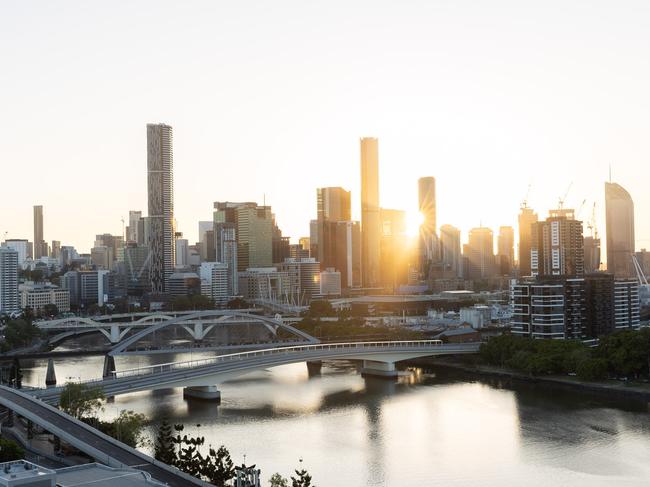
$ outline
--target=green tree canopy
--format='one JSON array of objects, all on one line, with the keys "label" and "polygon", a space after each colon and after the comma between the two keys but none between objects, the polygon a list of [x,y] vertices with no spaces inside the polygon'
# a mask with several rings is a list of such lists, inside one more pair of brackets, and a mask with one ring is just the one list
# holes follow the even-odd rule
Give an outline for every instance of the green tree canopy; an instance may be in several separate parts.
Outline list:
[{"label": "green tree canopy", "polygon": [[91,417],[95,417],[98,412],[103,409],[103,401],[105,397],[101,388],[93,387],[89,387],[84,384],[70,382],[65,384],[60,396],[59,404],[59,408],[68,414],[78,419]]}]

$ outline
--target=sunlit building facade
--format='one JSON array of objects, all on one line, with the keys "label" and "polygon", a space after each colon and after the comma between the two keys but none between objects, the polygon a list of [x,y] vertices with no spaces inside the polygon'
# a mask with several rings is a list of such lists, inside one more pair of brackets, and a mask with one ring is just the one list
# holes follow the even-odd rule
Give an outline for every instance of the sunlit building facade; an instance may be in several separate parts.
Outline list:
[{"label": "sunlit building facade", "polygon": [[361,156],[361,221],[362,243],[361,249],[362,259],[362,279],[364,287],[377,287],[380,283],[380,235],[379,186],[378,145],[378,138],[362,138],[360,142]]},{"label": "sunlit building facade", "polygon": [[607,257],[607,270],[617,277],[631,277],[635,274],[632,259],[635,249],[634,203],[630,195],[623,187],[616,183],[605,182],[606,223]]}]

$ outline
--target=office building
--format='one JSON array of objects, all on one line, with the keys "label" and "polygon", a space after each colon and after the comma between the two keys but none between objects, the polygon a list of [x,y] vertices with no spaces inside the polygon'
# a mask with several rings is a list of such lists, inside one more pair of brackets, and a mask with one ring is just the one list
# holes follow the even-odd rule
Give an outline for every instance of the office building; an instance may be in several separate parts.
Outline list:
[{"label": "office building", "polygon": [[242,272],[251,267],[269,267],[272,263],[272,212],[270,206],[260,206],[252,202],[239,203],[229,202],[214,202],[214,224],[225,223],[234,223],[236,228],[237,250],[237,270]]},{"label": "office building", "polygon": [[180,297],[201,294],[202,291],[201,280],[198,274],[193,272],[175,272],[171,274],[167,280],[167,288],[166,292],[173,297]]},{"label": "office building", "polygon": [[43,256],[47,256],[46,247],[46,243],[44,242],[43,229],[43,206],[39,205],[33,206],[33,210],[34,242],[33,240],[34,248],[34,252],[33,256],[34,260],[38,260]]},{"label": "office building", "polygon": [[478,227],[470,230],[468,238],[468,243],[463,246],[463,253],[467,266],[463,269],[464,277],[471,280],[482,280],[492,278],[496,273],[495,262],[493,233],[491,229],[484,227]]},{"label": "office building", "polygon": [[61,279],[61,287],[68,290],[70,294],[70,304],[73,306],[86,307],[95,304],[102,306],[108,302],[111,294],[110,287],[111,281],[109,277],[111,271],[105,270],[95,270],[93,271],[69,271],[64,274]]},{"label": "office building", "polygon": [[124,245],[124,240],[123,236],[119,235],[114,235],[108,233],[100,234],[95,236],[94,247],[106,247],[110,249],[111,263],[115,260],[117,256],[119,251]]},{"label": "office building", "polygon": [[28,257],[30,252],[29,251],[30,243],[25,239],[8,239],[4,242],[4,246],[18,252],[18,265],[21,266]]},{"label": "office building", "polygon": [[531,252],[532,230],[532,225],[538,221],[538,215],[530,208],[523,206],[518,217],[519,243],[519,276],[530,276],[532,271],[531,268]]},{"label": "office building", "polygon": [[328,268],[320,273],[320,294],[324,297],[335,297],[341,295],[341,273],[332,268]]},{"label": "office building", "polygon": [[29,282],[19,285],[19,289],[21,304],[21,308],[31,308],[34,312],[38,313],[44,310],[47,305],[55,305],[59,313],[68,312],[70,309],[70,294],[69,290],[60,288],[50,283],[38,283]]},{"label": "office building", "polygon": [[318,248],[318,253],[317,257],[322,266],[330,266],[332,261],[336,260],[335,250],[331,248],[336,239],[330,232],[335,231],[336,227],[335,222],[351,220],[351,193],[340,187],[326,187],[324,188],[317,188],[317,229],[318,235],[317,240],[322,243]]},{"label": "office building", "polygon": [[318,255],[318,220],[310,220],[310,231],[309,244],[310,256],[317,257]]},{"label": "office building", "polygon": [[227,278],[228,292],[229,296],[234,296],[238,294],[237,242],[236,239],[236,224],[226,222],[224,223],[215,223],[214,228],[216,251],[216,260],[227,265],[227,270],[228,274]]},{"label": "office building", "polygon": [[18,252],[6,246],[0,246],[0,314],[10,313],[20,310],[20,305],[18,290]]},{"label": "office building", "polygon": [[129,241],[121,250],[118,254],[118,260],[122,265],[121,269],[125,277],[126,290],[128,295],[135,296],[140,296],[149,291],[151,283],[149,275],[149,248],[145,245],[139,245],[135,242]]},{"label": "office building", "polygon": [[51,243],[51,249],[50,256],[55,259],[60,259],[61,251],[61,242],[54,239]]},{"label": "office building", "polygon": [[112,247],[102,246],[96,246],[91,249],[91,259],[94,266],[99,269],[112,270],[114,257],[114,252]]},{"label": "office building", "polygon": [[408,282],[409,257],[407,245],[406,228],[406,212],[399,210],[380,208],[380,269],[381,283],[385,286],[392,289],[397,289],[399,286]]},{"label": "office building", "polygon": [[320,263],[313,258],[305,259],[287,259],[277,266],[278,271],[287,273],[289,281],[289,293],[291,294],[293,302],[302,305],[308,304],[312,297],[320,293]]},{"label": "office building", "polygon": [[531,227],[532,232],[531,239],[531,275],[536,276],[572,276],[579,277],[584,274],[584,246],[582,222],[574,218],[573,210],[565,209],[551,211],[549,216],[545,221],[533,223]]},{"label": "office building", "polygon": [[278,271],[277,267],[267,267],[265,268],[250,268],[243,272],[238,272],[239,292],[246,300],[272,302],[290,302],[293,297],[289,283],[289,273]]},{"label": "office building", "polygon": [[378,151],[378,138],[362,138],[360,142],[361,162],[361,231],[362,243],[361,247],[362,261],[362,279],[364,287],[376,287],[380,285],[380,241],[379,182]]},{"label": "office building", "polygon": [[216,255],[216,246],[214,226],[214,221],[199,221],[198,224],[199,238],[200,252],[201,260],[207,262],[213,262],[217,260]]},{"label": "office building", "polygon": [[443,275],[452,278],[462,277],[463,273],[462,265],[461,244],[461,235],[460,230],[453,226],[447,224],[440,227],[440,245],[441,261],[444,273]]},{"label": "office building", "polygon": [[179,238],[175,238],[175,267],[185,267],[189,265],[189,243],[187,239]]},{"label": "office building", "polygon": [[148,181],[148,224],[149,228],[147,245],[150,251],[150,268],[151,290],[155,293],[165,292],[166,280],[172,274],[175,261],[174,228],[173,156],[173,138],[172,127],[164,124],[147,124],[147,159]]},{"label": "office building", "polygon": [[216,307],[224,307],[228,302],[231,296],[228,289],[229,285],[228,281],[229,277],[228,268],[227,264],[216,262],[202,262],[200,266],[199,273],[201,281],[201,293],[205,296],[214,301]]},{"label": "office building", "polygon": [[426,279],[430,277],[431,264],[439,259],[439,246],[437,232],[436,186],[434,177],[423,177],[418,180],[418,207],[423,219],[420,229],[420,238],[419,242],[420,250],[420,269],[422,277]]},{"label": "office building", "polygon": [[635,275],[632,257],[635,251],[635,238],[634,205],[631,196],[623,187],[616,183],[606,182],[605,187],[607,257],[607,270],[617,277],[628,278]]},{"label": "office building", "polygon": [[278,225],[274,215],[272,215],[272,262],[275,263],[283,262],[285,259],[290,257],[290,237],[283,236],[282,232]]},{"label": "office building", "polygon": [[599,271],[600,269],[601,256],[600,239],[594,236],[584,237],[584,270],[585,274]]},{"label": "office building", "polygon": [[126,242],[139,242],[139,224],[142,217],[142,211],[137,211],[131,210],[130,212],[129,210],[128,225],[126,228]]},{"label": "office building", "polygon": [[499,274],[505,276],[510,275],[514,266],[514,229],[510,226],[500,226],[497,245],[497,265]]}]

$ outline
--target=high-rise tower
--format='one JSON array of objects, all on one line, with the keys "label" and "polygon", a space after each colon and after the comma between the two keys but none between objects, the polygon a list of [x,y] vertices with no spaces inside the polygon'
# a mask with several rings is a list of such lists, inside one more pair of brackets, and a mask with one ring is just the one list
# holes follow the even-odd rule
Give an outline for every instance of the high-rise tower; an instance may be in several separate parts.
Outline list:
[{"label": "high-rise tower", "polygon": [[560,276],[581,277],[584,273],[584,251],[583,228],[582,222],[575,219],[573,210],[566,209],[550,210],[549,217],[544,221],[532,224],[531,254],[531,275],[536,276]]},{"label": "high-rise tower", "polygon": [[534,210],[526,206],[522,206],[521,211],[518,217],[519,243],[519,276],[531,276],[531,250],[532,224],[538,221],[538,217]]},{"label": "high-rise tower", "polygon": [[423,217],[423,221],[420,227],[420,270],[425,278],[429,277],[429,269],[433,261],[437,260],[439,251],[437,233],[436,208],[436,198],[435,177],[423,177],[418,180],[418,204],[419,210]]},{"label": "high-rise tower", "polygon": [[623,187],[616,183],[605,182],[606,218],[607,270],[617,277],[633,277],[634,269],[632,261],[632,255],[635,250],[634,205],[631,196]]},{"label": "high-rise tower", "polygon": [[361,162],[361,205],[362,259],[362,281],[364,287],[374,287],[380,284],[379,268],[380,264],[380,229],[379,194],[378,153],[378,138],[362,138],[360,142]]},{"label": "high-rise tower", "polygon": [[175,261],[174,220],[173,175],[173,151],[172,144],[173,140],[172,127],[164,124],[147,124],[147,159],[148,181],[148,216],[150,225],[148,243],[150,254],[150,275],[152,292],[164,292],[166,288],[166,280],[172,274]]},{"label": "high-rise tower", "polygon": [[34,250],[34,260],[39,259],[45,255],[44,249],[43,226],[43,206],[39,205],[33,207],[34,240],[33,242]]}]

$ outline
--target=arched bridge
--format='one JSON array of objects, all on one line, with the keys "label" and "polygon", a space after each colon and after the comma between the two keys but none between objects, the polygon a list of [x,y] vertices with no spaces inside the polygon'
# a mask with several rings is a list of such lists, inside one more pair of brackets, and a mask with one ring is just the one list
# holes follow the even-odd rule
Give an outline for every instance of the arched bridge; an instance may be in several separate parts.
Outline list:
[{"label": "arched bridge", "polygon": [[[225,310],[200,311],[167,313],[139,313],[101,316],[97,317],[71,317],[54,320],[36,322],[36,326],[43,331],[58,333],[49,339],[51,344],[79,334],[98,332],[105,336],[114,346],[111,355],[131,353],[152,353],[188,350],[198,344],[205,350],[228,348],[223,345],[251,348],[268,346],[270,342],[278,343],[277,337],[278,331],[284,331],[284,344],[318,343],[318,340],[282,321],[279,317],[271,318],[243,311]],[[162,346],[150,343],[157,333],[173,330],[180,332],[180,336],[166,337]],[[247,332],[236,333],[235,329],[246,328]]]},{"label": "arched bridge", "polygon": [[[446,344],[438,340],[414,341],[359,342],[349,343],[316,344],[251,351],[218,356],[204,359],[162,364],[113,372],[107,379],[85,382],[90,386],[101,387],[107,397],[134,392],[177,387],[183,387],[194,392],[219,395],[215,385],[255,370],[304,361],[317,361],[327,359],[350,359],[363,360],[364,372],[376,375],[391,376],[396,374],[395,363],[400,361],[429,356],[476,353],[481,343],[453,344]],[[62,389],[58,388],[32,390],[30,393],[47,402],[53,403],[57,401]]]}]

